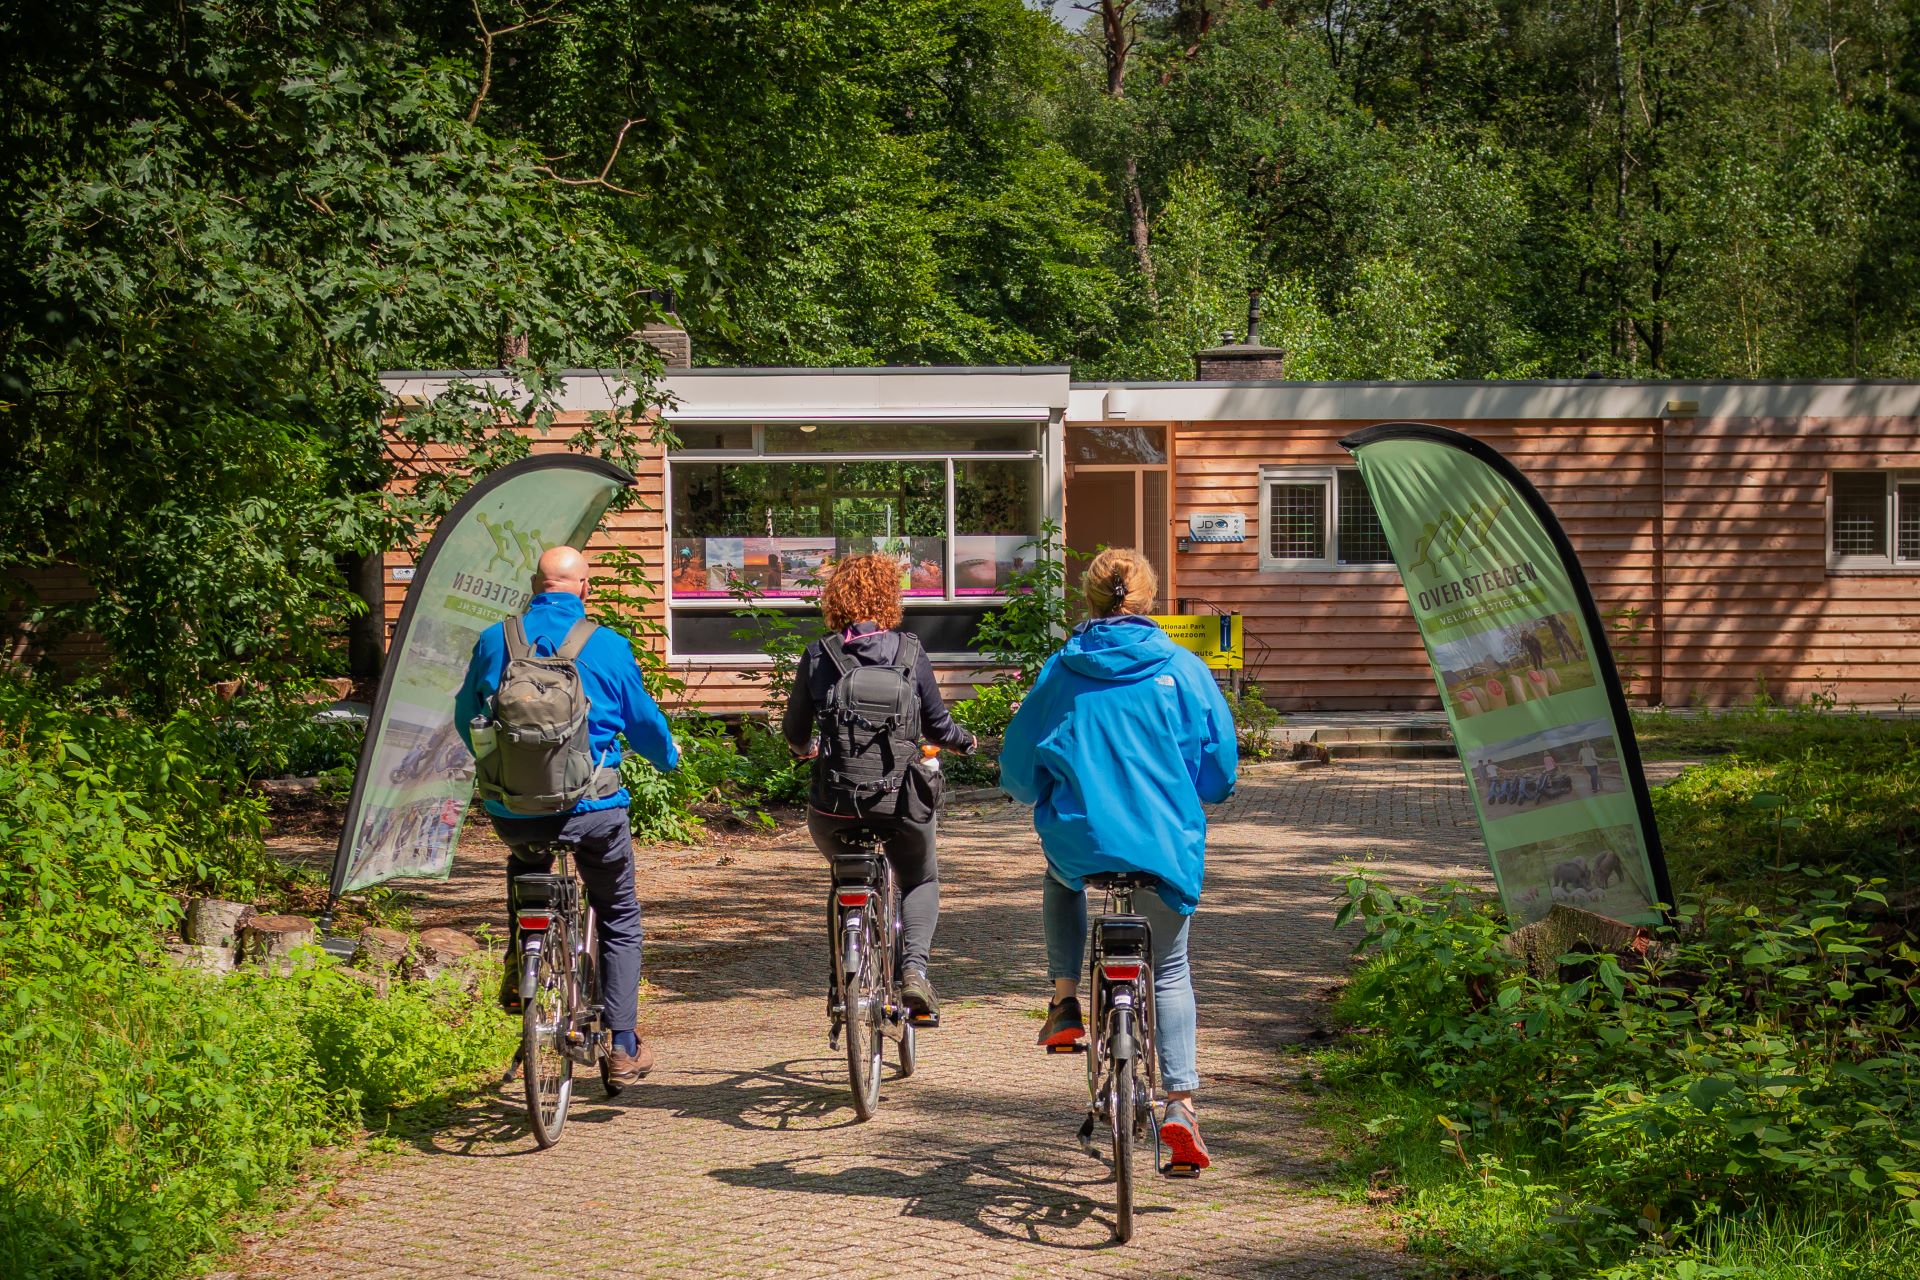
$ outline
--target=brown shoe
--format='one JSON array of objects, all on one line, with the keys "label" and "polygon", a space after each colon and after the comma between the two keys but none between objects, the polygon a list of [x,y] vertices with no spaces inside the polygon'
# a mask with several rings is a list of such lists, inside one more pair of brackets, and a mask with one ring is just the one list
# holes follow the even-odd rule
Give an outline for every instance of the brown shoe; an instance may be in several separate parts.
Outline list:
[{"label": "brown shoe", "polygon": [[610,1051],[610,1064],[608,1083],[615,1088],[625,1088],[636,1084],[654,1067],[654,1054],[645,1040],[640,1040],[635,1054],[629,1055],[616,1048]]}]

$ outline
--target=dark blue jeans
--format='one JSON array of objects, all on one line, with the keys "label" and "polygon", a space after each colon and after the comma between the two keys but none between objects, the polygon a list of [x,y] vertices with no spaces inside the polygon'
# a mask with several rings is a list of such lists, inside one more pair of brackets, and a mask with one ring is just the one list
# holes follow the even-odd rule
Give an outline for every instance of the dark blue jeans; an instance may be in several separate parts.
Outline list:
[{"label": "dark blue jeans", "polygon": [[572,846],[572,863],[597,917],[605,1027],[616,1034],[635,1030],[637,991],[642,965],[642,916],[636,897],[629,816],[624,807],[547,818],[521,819],[493,818],[494,829],[512,851],[508,867],[509,883],[510,953],[517,956],[519,943],[512,882],[521,875],[546,873],[552,869],[554,856],[531,847],[557,843]]}]

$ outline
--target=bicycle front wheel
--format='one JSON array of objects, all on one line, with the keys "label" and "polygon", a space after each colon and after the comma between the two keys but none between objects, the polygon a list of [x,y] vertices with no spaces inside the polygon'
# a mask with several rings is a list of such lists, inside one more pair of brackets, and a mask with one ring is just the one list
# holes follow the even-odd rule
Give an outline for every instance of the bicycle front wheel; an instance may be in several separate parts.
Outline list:
[{"label": "bicycle front wheel", "polygon": [[1113,1155],[1113,1172],[1116,1194],[1115,1240],[1126,1244],[1133,1232],[1134,1202],[1133,1168],[1135,1117],[1135,1082],[1132,1059],[1115,1056],[1111,1064],[1109,1104]]},{"label": "bicycle front wheel", "polygon": [[885,1039],[880,1022],[886,1017],[884,993],[881,988],[879,939],[872,915],[868,913],[851,941],[843,972],[850,1085],[857,1117],[864,1122],[877,1111]]},{"label": "bicycle front wheel", "polygon": [[563,1050],[560,1038],[568,1016],[568,989],[564,967],[564,940],[556,931],[536,958],[536,978],[533,996],[524,1002],[522,1060],[528,1113],[533,1134],[540,1149],[550,1148],[558,1141],[565,1126],[572,1088],[573,1061]]}]

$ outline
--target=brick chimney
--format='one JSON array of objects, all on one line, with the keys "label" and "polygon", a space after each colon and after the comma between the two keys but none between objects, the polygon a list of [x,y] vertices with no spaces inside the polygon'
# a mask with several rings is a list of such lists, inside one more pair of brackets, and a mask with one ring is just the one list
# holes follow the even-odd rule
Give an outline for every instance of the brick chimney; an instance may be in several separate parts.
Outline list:
[{"label": "brick chimney", "polygon": [[675,308],[676,300],[672,289],[651,292],[654,300],[661,303],[664,319],[648,321],[641,332],[642,339],[660,353],[667,370],[691,368],[691,348],[690,335],[681,325]]},{"label": "brick chimney", "polygon": [[1246,341],[1236,343],[1232,331],[1222,334],[1222,345],[1197,352],[1195,358],[1197,380],[1203,381],[1278,380],[1285,378],[1285,352],[1282,348],[1263,345],[1259,342],[1260,291],[1249,290],[1249,309]]}]

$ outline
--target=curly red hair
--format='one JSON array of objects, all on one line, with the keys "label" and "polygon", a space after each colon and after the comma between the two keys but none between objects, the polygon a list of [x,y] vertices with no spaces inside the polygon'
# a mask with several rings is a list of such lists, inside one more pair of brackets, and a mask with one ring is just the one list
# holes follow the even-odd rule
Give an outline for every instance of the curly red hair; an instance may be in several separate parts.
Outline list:
[{"label": "curly red hair", "polygon": [[897,626],[902,618],[901,591],[902,563],[895,557],[876,553],[852,556],[838,562],[831,571],[820,597],[820,607],[827,626],[834,631],[842,630],[858,622],[872,622],[889,629]]}]

